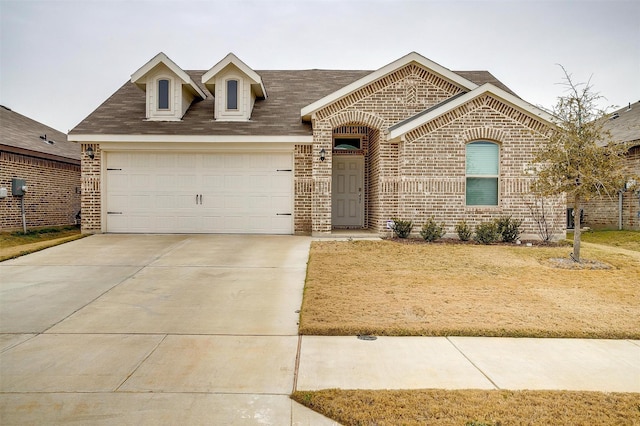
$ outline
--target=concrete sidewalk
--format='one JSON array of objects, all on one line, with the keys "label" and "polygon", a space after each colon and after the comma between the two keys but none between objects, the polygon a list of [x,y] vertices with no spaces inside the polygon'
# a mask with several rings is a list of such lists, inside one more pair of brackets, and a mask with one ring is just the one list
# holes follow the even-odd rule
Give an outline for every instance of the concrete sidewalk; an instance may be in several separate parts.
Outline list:
[{"label": "concrete sidewalk", "polygon": [[640,340],[548,339],[460,337],[380,337],[373,341],[360,340],[355,337],[336,337],[304,336],[302,340],[296,390],[315,390],[332,388],[355,389],[424,389],[428,388],[451,389],[574,390],[613,392],[640,392]]}]

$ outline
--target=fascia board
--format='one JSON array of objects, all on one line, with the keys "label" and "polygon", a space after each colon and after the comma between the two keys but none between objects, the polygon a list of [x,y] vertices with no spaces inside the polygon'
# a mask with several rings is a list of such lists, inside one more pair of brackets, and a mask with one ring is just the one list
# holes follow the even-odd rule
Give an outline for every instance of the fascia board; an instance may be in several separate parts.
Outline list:
[{"label": "fascia board", "polygon": [[310,118],[311,114],[332,103],[346,96],[375,81],[380,79],[405,66],[412,62],[430,70],[444,78],[457,84],[468,90],[472,90],[478,87],[478,85],[463,77],[415,52],[412,52],[399,59],[344,87],[301,109],[301,116],[305,119]]},{"label": "fascia board", "polygon": [[248,77],[252,82],[252,86],[257,87],[256,94],[261,97],[267,97],[266,91],[263,84],[261,77],[247,65],[232,53],[230,53],[202,76],[202,83],[206,85],[212,85],[211,80],[215,79],[216,75],[226,67],[227,65],[232,64]]},{"label": "fascia board", "polygon": [[175,75],[182,80],[183,84],[188,85],[192,91],[203,99],[205,99],[206,95],[195,83],[188,74],[184,71],[161,51],[160,53],[153,58],[131,75],[131,82],[139,86],[141,85],[140,82],[154,67],[161,63],[168,67]]},{"label": "fascia board", "polygon": [[150,151],[185,152],[262,152],[266,151],[277,152],[294,152],[294,144],[280,142],[262,143],[217,143],[213,144],[193,143],[186,143],[182,142],[178,143],[137,143],[133,142],[125,144],[113,142],[105,142],[100,144],[101,151],[105,152],[120,151]]},{"label": "fascia board", "polygon": [[522,111],[543,120],[549,124],[553,124],[553,118],[550,114],[507,92],[489,83],[486,83],[481,86],[446,104],[418,118],[390,131],[388,137],[389,141],[397,140],[402,136],[411,131],[456,108],[484,94],[489,93]]},{"label": "fascia board", "polygon": [[67,137],[69,141],[84,143],[99,143],[110,142],[122,144],[123,143],[239,143],[280,143],[303,144],[309,144],[313,142],[313,136],[293,136],[289,135],[275,136],[258,136],[236,135],[116,135],[102,134],[98,135],[90,134],[72,134]]}]

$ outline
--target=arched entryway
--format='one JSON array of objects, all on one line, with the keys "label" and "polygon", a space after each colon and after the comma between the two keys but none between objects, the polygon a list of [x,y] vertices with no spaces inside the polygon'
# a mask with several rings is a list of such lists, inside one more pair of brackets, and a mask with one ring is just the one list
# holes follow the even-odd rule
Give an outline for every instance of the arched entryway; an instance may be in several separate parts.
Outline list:
[{"label": "arched entryway", "polygon": [[373,157],[377,158],[379,141],[379,131],[359,124],[348,124],[332,128],[332,149],[331,222],[333,230],[346,229],[371,229],[376,222],[373,214],[378,210],[371,202],[378,199],[377,176],[372,176],[372,169]]}]

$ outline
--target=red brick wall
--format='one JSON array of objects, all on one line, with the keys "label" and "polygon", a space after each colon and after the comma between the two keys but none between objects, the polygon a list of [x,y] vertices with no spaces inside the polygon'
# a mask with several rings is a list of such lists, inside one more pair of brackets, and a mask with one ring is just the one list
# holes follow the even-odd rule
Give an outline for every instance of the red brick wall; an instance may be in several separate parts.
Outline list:
[{"label": "red brick wall", "polygon": [[72,164],[37,158],[14,153],[0,152],[0,187],[7,188],[9,197],[0,200],[0,230],[4,231],[22,229],[22,217],[19,197],[13,197],[11,193],[11,184],[12,178],[21,178],[26,180],[28,191],[24,198],[26,222],[28,228],[74,224],[76,215],[80,210],[80,166]]}]

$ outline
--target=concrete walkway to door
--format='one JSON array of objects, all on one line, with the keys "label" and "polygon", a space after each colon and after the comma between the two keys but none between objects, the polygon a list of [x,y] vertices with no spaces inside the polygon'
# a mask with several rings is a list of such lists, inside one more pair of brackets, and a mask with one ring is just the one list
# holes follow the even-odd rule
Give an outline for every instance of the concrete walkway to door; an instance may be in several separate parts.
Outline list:
[{"label": "concrete walkway to door", "polygon": [[299,343],[297,321],[301,302],[310,238],[285,236],[165,235],[95,235],[0,264],[0,424],[59,424],[72,422],[96,424],[322,424],[328,420],[292,402],[288,396],[293,389],[297,350]]}]

